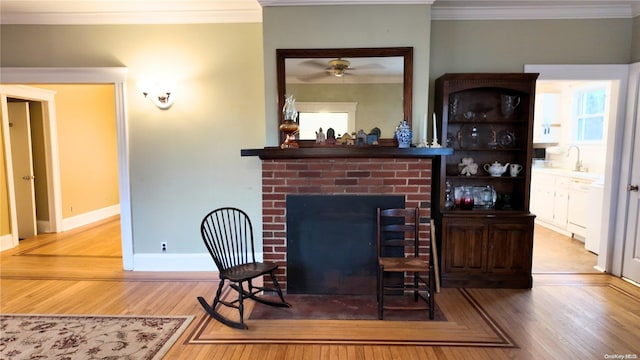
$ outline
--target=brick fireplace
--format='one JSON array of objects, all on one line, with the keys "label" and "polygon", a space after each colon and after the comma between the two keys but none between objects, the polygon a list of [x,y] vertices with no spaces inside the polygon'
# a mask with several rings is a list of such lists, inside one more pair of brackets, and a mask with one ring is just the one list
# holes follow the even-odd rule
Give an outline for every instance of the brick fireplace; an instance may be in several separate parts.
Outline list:
[{"label": "brick fireplace", "polygon": [[[287,289],[287,216],[286,209],[287,195],[370,195],[375,194],[404,196],[406,207],[421,207],[423,217],[430,217],[432,186],[432,163],[435,156],[451,154],[450,149],[404,149],[390,148],[360,149],[356,148],[344,149],[336,148],[279,149],[271,148],[242,150],[242,156],[259,156],[262,160],[262,178],[263,252],[264,260],[279,263],[279,269],[276,276],[283,289]],[[422,236],[428,238],[429,234],[428,222],[421,229]]]}]

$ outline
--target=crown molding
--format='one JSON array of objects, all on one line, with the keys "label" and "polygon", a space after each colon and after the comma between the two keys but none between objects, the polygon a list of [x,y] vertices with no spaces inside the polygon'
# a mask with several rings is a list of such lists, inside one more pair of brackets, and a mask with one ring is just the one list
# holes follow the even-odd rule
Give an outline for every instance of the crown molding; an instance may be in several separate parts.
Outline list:
[{"label": "crown molding", "polygon": [[187,24],[210,23],[262,23],[262,15],[261,11],[198,11],[194,12],[184,11],[162,12],[146,12],[142,13],[134,12],[127,13],[119,12],[86,12],[80,13],[76,12],[60,13],[34,12],[22,14],[1,13],[0,18],[0,24],[32,24],[65,25],[110,24]]},{"label": "crown molding", "polygon": [[431,12],[432,16],[432,20],[530,20],[553,19],[590,19],[613,18],[631,18],[635,16],[631,5],[574,5],[572,6],[478,6],[474,7],[446,6],[433,6]]},{"label": "crown molding", "polygon": [[171,1],[124,0],[90,1],[81,2],[60,0],[51,1],[43,0],[1,0],[0,5],[0,24],[69,24],[73,25],[92,24],[158,24],[221,23],[262,22],[262,9],[256,0],[227,0],[211,1],[193,0]]},{"label": "crown molding", "polygon": [[405,4],[403,5],[412,4],[424,4],[429,5],[433,4],[435,0],[357,0],[257,0],[262,7],[277,6],[300,6],[323,5],[392,5]]},{"label": "crown molding", "polygon": [[176,24],[199,23],[262,23],[262,7],[279,6],[346,5],[383,5],[388,4],[403,5],[420,4],[431,5],[432,20],[502,20],[628,18],[640,16],[640,0],[636,1],[629,0],[610,2],[599,0],[585,1],[563,0],[537,2],[537,0],[398,0],[236,0],[183,0],[179,1],[169,0],[116,0],[94,1],[50,0],[0,0],[0,24],[50,24],[54,25],[111,24]]}]

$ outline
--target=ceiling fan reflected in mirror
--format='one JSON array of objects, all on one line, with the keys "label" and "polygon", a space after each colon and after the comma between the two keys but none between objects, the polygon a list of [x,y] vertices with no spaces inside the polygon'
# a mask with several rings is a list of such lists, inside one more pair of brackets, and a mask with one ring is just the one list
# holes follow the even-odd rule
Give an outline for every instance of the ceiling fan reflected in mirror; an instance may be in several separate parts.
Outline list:
[{"label": "ceiling fan reflected in mirror", "polygon": [[373,63],[367,64],[361,64],[355,67],[352,67],[352,61],[341,58],[337,58],[326,61],[317,59],[306,60],[299,63],[301,66],[318,68],[323,70],[322,71],[310,74],[303,74],[297,77],[303,81],[311,81],[316,80],[330,76],[340,78],[344,76],[361,75],[353,72],[360,70],[364,70],[368,69],[371,70],[383,67],[378,64]]},{"label": "ceiling fan reflected in mirror", "polygon": [[345,75],[346,70],[348,70],[351,64],[348,60],[344,60],[339,58],[338,59],[334,59],[329,61],[330,69],[333,75],[337,77],[341,77]]}]

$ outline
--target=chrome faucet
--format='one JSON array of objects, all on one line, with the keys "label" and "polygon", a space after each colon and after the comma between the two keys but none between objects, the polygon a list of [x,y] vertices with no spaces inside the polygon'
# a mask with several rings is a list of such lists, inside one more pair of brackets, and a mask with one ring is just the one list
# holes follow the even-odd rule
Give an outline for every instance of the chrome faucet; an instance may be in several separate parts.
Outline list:
[{"label": "chrome faucet", "polygon": [[577,159],[575,165],[575,171],[581,171],[582,165],[582,163],[580,159],[580,149],[577,145],[573,145],[573,144],[569,146],[567,150],[567,156],[568,158],[570,154],[570,150],[573,148],[575,148],[577,152]]}]

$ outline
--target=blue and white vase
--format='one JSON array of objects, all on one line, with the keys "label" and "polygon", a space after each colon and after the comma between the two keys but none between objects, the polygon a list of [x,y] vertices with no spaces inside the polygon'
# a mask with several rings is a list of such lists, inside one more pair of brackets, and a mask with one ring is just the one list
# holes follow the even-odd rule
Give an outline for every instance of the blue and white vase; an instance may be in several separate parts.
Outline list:
[{"label": "blue and white vase", "polygon": [[398,148],[408,148],[411,146],[412,136],[412,131],[408,124],[406,120],[403,120],[397,127],[395,133],[395,137],[398,142]]}]

